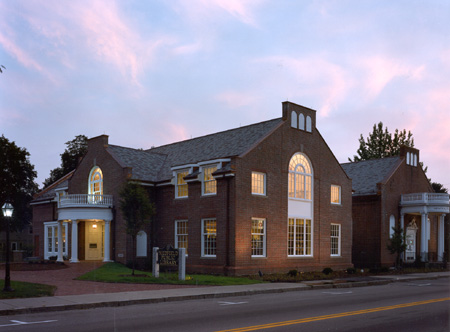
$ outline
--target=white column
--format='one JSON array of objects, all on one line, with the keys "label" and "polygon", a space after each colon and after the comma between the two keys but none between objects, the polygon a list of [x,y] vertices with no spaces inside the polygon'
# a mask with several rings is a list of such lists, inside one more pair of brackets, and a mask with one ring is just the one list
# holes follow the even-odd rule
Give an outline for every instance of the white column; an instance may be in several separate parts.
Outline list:
[{"label": "white column", "polygon": [[103,262],[109,262],[113,261],[110,259],[110,225],[111,221],[109,220],[105,220],[104,239],[104,258]]},{"label": "white column", "polygon": [[439,218],[438,231],[438,261],[442,262],[443,261],[444,251],[444,234],[445,236],[444,229],[444,222],[445,214],[441,214]]},{"label": "white column", "polygon": [[420,249],[421,259],[424,263],[428,261],[428,215],[424,212],[421,216],[421,245]]},{"label": "white column", "polygon": [[63,262],[63,244],[62,233],[62,229],[63,225],[62,224],[62,220],[58,220],[57,232],[58,242],[58,249],[57,262]]},{"label": "white column", "polygon": [[72,230],[71,249],[71,257],[70,262],[73,263],[77,263],[79,262],[78,257],[78,220],[72,220]]},{"label": "white column", "polygon": [[404,232],[405,232],[404,219],[404,215],[405,214],[401,213],[400,221],[400,225],[403,231]]}]

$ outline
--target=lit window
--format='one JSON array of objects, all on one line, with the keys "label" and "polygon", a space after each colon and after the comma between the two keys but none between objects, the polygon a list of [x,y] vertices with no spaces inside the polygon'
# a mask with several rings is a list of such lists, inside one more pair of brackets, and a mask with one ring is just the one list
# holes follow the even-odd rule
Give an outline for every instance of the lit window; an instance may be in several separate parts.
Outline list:
[{"label": "lit window", "polygon": [[310,164],[305,155],[298,153],[291,158],[289,165],[289,197],[299,199],[312,200],[312,172]]},{"label": "lit window", "polygon": [[391,215],[389,221],[389,236],[391,239],[394,234],[395,232],[395,216],[393,215]]},{"label": "lit window", "polygon": [[188,197],[188,185],[184,179],[184,177],[188,175],[188,171],[187,170],[185,171],[177,172],[176,175],[176,186],[175,190],[176,196],[177,198],[184,197]]},{"label": "lit window", "polygon": [[175,221],[175,248],[185,248],[186,250],[186,256],[188,253],[188,221],[186,220],[177,220],[179,221]]},{"label": "lit window", "polygon": [[264,173],[252,172],[252,194],[261,195],[266,195],[266,187],[265,180],[266,176]]},{"label": "lit window", "polygon": [[147,257],[147,234],[146,232],[141,230],[142,231],[139,231],[136,237],[136,256],[139,257]]},{"label": "lit window", "polygon": [[216,257],[216,219],[203,219],[202,222],[202,257]]},{"label": "lit window", "polygon": [[265,219],[252,219],[252,232],[251,237],[252,257],[264,257],[266,256],[266,252],[265,229]]},{"label": "lit window", "polygon": [[[44,224],[45,231],[44,234],[45,235],[44,242],[45,242],[44,259],[48,259],[50,257],[58,255],[58,222],[48,222]],[[67,229],[67,223],[62,223],[62,231],[63,255],[67,255],[67,243],[66,239]]]},{"label": "lit window", "polygon": [[90,198],[94,201],[101,200],[101,196],[96,196],[99,195],[103,195],[103,177],[101,169],[99,167],[95,167],[91,170],[89,178],[89,194],[92,195],[96,195]]},{"label": "lit window", "polygon": [[312,223],[310,219],[288,218],[288,256],[312,256],[312,226],[311,228]]},{"label": "lit window", "polygon": [[217,170],[217,166],[211,166],[209,167],[205,167],[203,168],[203,172],[202,195],[209,195],[216,194],[217,192],[217,183],[212,174],[213,173]]},{"label": "lit window", "polygon": [[331,224],[330,233],[331,239],[330,237],[331,243],[331,256],[340,256],[341,237],[340,230],[340,224]]},{"label": "lit window", "polygon": [[331,185],[331,204],[341,204],[341,187],[336,185]]}]

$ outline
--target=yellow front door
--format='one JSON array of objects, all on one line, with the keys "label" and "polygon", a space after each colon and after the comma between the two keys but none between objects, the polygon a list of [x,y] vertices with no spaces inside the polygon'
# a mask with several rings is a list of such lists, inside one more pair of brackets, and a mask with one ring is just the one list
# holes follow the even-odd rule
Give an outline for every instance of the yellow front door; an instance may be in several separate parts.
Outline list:
[{"label": "yellow front door", "polygon": [[100,222],[86,222],[86,252],[86,260],[99,260],[103,259],[103,229],[104,225]]}]

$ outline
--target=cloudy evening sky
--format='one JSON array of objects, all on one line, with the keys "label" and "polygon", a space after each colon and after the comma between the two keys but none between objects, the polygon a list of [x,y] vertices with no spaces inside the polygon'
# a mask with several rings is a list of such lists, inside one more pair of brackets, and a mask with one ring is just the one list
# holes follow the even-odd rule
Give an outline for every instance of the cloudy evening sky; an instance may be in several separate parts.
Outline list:
[{"label": "cloudy evening sky", "polygon": [[382,121],[392,133],[397,128],[412,131],[422,161],[428,168],[427,177],[450,188],[450,0],[369,1],[219,0],[126,1],[0,0],[0,63],[6,67],[0,77],[0,133],[28,150],[38,173],[39,185],[60,162],[65,143],[81,133],[89,137],[107,134],[111,144],[143,149],[280,117],[282,102],[286,100],[317,110],[317,127],[340,162],[345,162],[357,152],[359,135],[367,136],[375,123]]}]

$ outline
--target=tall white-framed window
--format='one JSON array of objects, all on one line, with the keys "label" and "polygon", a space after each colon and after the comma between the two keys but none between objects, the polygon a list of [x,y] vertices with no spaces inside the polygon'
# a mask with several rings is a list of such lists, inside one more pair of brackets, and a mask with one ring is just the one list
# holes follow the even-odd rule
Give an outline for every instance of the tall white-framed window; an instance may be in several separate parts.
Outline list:
[{"label": "tall white-framed window", "polygon": [[217,224],[216,219],[202,219],[202,242],[201,240],[202,257],[216,257],[216,250],[217,228]]},{"label": "tall white-framed window", "polygon": [[301,130],[305,130],[305,118],[303,114],[301,112],[299,115],[299,124],[298,128]]},{"label": "tall white-framed window", "polygon": [[251,185],[252,189],[252,194],[257,195],[266,195],[266,174],[264,173],[256,172],[252,172],[252,181]]},{"label": "tall white-framed window", "polygon": [[97,166],[95,166],[91,171],[89,177],[89,194],[92,195],[103,195],[103,175],[101,169]]},{"label": "tall white-framed window", "polygon": [[188,175],[189,174],[189,170],[186,170],[182,171],[176,172],[176,180],[175,197],[177,198],[188,197],[188,185],[184,179],[184,177]]},{"label": "tall white-framed window", "polygon": [[[50,257],[58,255],[58,245],[59,247],[58,238],[58,222],[44,222],[44,259],[48,259]],[[63,255],[67,256],[68,252],[67,251],[67,245],[66,236],[68,233],[68,228],[67,223],[62,223],[62,239],[63,251],[62,249]]]},{"label": "tall white-framed window", "polygon": [[139,257],[147,257],[147,234],[145,231],[141,230],[142,231],[139,231],[136,237],[136,256]]},{"label": "tall white-framed window", "polygon": [[339,224],[331,224],[330,227],[330,245],[331,253],[330,251],[331,256],[340,256],[341,254],[341,225]]},{"label": "tall white-framed window", "polygon": [[251,241],[252,257],[266,257],[266,220],[259,218],[253,218],[252,220]]},{"label": "tall white-framed window", "polygon": [[202,187],[202,195],[215,195],[217,192],[217,182],[214,178],[212,174],[213,173],[217,170],[217,166],[205,166],[207,167],[203,167],[202,172],[203,170]]},{"label": "tall white-framed window", "polygon": [[298,128],[297,123],[297,113],[294,111],[292,111],[291,114],[291,127],[296,128]]},{"label": "tall white-framed window", "polygon": [[306,119],[306,131],[311,132],[312,132],[312,121],[310,116],[307,116]]},{"label": "tall white-framed window", "polygon": [[341,187],[337,185],[331,185],[331,204],[337,204],[337,205],[341,204]]},{"label": "tall white-framed window", "polygon": [[392,238],[393,234],[394,236],[395,230],[394,232],[395,224],[395,216],[393,215],[391,215],[389,219],[389,238]]},{"label": "tall white-framed window", "polygon": [[311,165],[309,161],[304,154],[300,153],[296,153],[291,159],[289,165],[289,198],[307,200],[312,200],[312,170]]},{"label": "tall white-framed window", "polygon": [[288,218],[288,256],[312,256],[312,222],[310,219],[296,218]]},{"label": "tall white-framed window", "polygon": [[185,248],[186,250],[186,256],[188,253],[188,221],[186,220],[176,220],[175,223],[175,248]]}]

